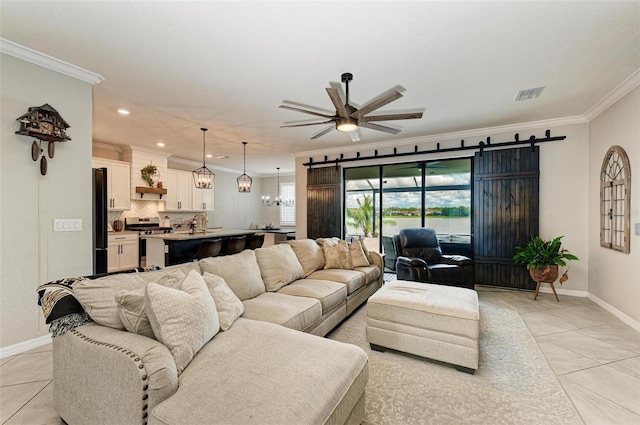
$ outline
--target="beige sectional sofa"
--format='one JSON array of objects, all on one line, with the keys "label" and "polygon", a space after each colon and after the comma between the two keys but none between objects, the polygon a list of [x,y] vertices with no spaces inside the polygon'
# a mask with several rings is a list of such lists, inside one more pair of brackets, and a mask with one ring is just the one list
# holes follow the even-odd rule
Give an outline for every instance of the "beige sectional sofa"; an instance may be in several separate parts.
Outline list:
[{"label": "beige sectional sofa", "polygon": [[364,392],[368,377],[368,357],[359,347],[322,338],[381,286],[383,265],[380,254],[363,252],[361,243],[348,244],[334,238],[322,240],[299,240],[228,256],[207,258],[199,261],[152,272],[112,275],[92,280],[80,279],[71,286],[74,295],[93,321],[55,337],[53,343],[55,409],[67,424],[358,424],[364,417]]}]

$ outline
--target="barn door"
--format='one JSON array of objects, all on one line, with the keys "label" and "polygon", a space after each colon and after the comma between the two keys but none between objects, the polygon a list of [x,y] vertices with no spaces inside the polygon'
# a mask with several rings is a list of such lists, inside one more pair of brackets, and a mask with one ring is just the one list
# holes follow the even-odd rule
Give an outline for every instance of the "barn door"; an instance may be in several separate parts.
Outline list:
[{"label": "barn door", "polygon": [[341,237],[341,225],[342,221],[341,216],[341,173],[341,168],[336,166],[332,167],[317,168],[308,170],[307,181],[307,237],[311,239],[322,237]]},{"label": "barn door", "polygon": [[525,244],[533,236],[538,235],[539,218],[539,148],[522,148],[476,153],[474,160],[474,200],[473,204],[474,230],[474,263],[476,283],[488,285],[522,289],[535,289],[535,284],[530,277],[526,268],[521,265],[515,265],[512,259],[516,246]]}]

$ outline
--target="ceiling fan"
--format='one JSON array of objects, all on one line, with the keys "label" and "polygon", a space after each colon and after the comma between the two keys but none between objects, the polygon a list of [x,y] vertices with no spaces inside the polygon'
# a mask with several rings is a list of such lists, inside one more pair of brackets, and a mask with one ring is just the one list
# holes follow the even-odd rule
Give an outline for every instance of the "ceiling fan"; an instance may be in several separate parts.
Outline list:
[{"label": "ceiling fan", "polygon": [[350,132],[353,141],[358,141],[359,137],[356,131],[360,127],[381,131],[392,134],[397,134],[401,131],[398,129],[378,124],[374,121],[382,121],[408,119],[420,119],[424,113],[420,112],[391,114],[368,116],[368,114],[399,98],[403,95],[395,89],[375,99],[358,109],[349,104],[349,83],[353,78],[352,73],[343,73],[340,80],[346,85],[346,102],[343,104],[337,88],[325,88],[336,110],[335,115],[331,115],[320,113],[286,105],[279,105],[280,108],[291,110],[326,118],[328,120],[320,122],[301,124],[282,125],[281,128],[288,127],[299,127],[334,123],[335,125],[330,127],[311,137],[312,140],[320,137],[335,129],[344,132]]}]

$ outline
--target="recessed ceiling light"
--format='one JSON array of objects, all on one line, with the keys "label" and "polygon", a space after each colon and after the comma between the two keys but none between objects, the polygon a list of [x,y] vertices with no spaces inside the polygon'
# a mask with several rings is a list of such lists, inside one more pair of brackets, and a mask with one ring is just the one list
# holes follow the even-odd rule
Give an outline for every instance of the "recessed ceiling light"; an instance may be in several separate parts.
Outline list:
[{"label": "recessed ceiling light", "polygon": [[206,157],[208,158],[212,158],[213,157],[212,154],[207,154]]},{"label": "recessed ceiling light", "polygon": [[166,145],[162,142],[158,142],[157,145],[159,147],[163,147]]},{"label": "recessed ceiling light", "polygon": [[118,111],[116,111],[122,115],[128,115],[131,113],[128,110],[124,109],[118,109]]}]

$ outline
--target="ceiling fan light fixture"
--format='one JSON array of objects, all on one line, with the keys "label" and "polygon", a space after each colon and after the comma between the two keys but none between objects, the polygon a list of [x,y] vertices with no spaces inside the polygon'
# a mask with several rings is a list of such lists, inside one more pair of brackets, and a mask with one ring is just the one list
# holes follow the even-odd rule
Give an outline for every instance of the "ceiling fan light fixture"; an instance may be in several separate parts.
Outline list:
[{"label": "ceiling fan light fixture", "polygon": [[354,131],[358,129],[357,121],[354,119],[349,117],[347,118],[341,118],[336,121],[336,128],[338,131],[345,132],[349,132]]},{"label": "ceiling fan light fixture", "polygon": [[205,158],[205,132],[209,129],[205,128],[200,129],[203,133],[203,166],[191,172],[194,182],[195,187],[199,189],[212,189],[215,180],[215,174],[211,170],[206,167]]},{"label": "ceiling fan light fixture", "polygon": [[246,174],[246,146],[248,142],[243,141],[243,174],[237,178],[237,183],[238,191],[242,193],[250,193],[252,185],[252,178]]}]

